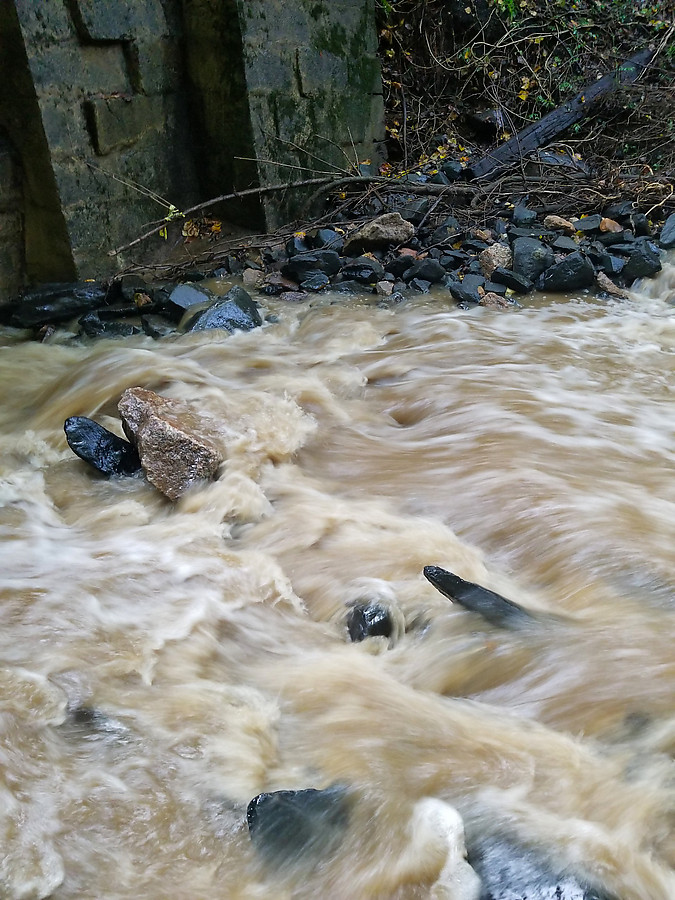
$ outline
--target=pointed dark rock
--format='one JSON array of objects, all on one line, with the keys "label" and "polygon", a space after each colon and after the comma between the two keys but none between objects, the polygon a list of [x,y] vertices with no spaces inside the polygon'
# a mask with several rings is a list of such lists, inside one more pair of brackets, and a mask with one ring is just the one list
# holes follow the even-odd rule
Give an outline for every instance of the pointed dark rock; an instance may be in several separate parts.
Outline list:
[{"label": "pointed dark rock", "polygon": [[469,611],[477,613],[493,625],[510,628],[526,625],[535,621],[535,616],[524,608],[498,594],[471,582],[465,581],[452,573],[437,566],[425,566],[424,575],[432,585],[451,601],[458,603]]},{"label": "pointed dark rock", "polygon": [[120,475],[132,475],[139,471],[141,466],[138,454],[132,444],[116,435],[87,417],[75,416],[67,419],[63,425],[68,444],[76,455],[102,473],[109,476]]}]

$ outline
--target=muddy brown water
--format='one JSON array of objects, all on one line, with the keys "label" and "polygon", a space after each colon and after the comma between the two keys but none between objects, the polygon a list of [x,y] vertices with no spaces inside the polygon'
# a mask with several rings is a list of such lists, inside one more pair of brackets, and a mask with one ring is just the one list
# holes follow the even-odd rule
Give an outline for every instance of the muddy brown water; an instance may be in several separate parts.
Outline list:
[{"label": "muddy brown water", "polygon": [[[1,340],[0,475],[0,897],[12,898],[185,898],[465,898],[462,889],[433,887],[444,859],[417,848],[415,811],[423,798],[438,798],[458,810],[470,835],[503,833],[624,900],[671,900],[675,895],[675,470],[675,266],[668,266],[627,301],[542,297],[519,311],[457,310],[439,297],[419,297],[388,311],[358,297],[308,308],[268,303],[279,321],[247,334],[203,333],[157,343],[145,338],[82,344],[24,342],[7,330]],[[136,384],[187,402],[219,420],[226,459],[219,478],[172,505],[141,479],[105,480],[70,453],[61,430],[66,416],[88,415],[119,432],[116,403],[125,388]],[[344,784],[356,801],[344,839],[328,858],[282,875],[260,864],[245,825],[246,804],[258,792]],[[518,631],[498,629],[447,601],[421,575],[426,564],[439,565],[534,609],[570,619]],[[348,605],[362,599],[391,605],[398,625],[395,636],[349,644],[344,620]]]}]

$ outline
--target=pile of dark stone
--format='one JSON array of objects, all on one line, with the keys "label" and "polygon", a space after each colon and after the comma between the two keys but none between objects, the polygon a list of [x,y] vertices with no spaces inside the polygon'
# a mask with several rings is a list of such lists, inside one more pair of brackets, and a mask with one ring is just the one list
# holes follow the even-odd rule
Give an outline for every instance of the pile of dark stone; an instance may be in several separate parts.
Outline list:
[{"label": "pile of dark stone", "polygon": [[[378,295],[380,305],[395,305],[413,293],[443,290],[463,309],[476,305],[507,308],[534,290],[565,293],[587,289],[620,296],[639,279],[651,277],[660,272],[662,253],[675,247],[675,213],[658,229],[629,201],[615,204],[597,213],[570,220],[551,215],[542,216],[522,202],[486,227],[464,227],[453,215],[428,227],[426,197],[379,217],[351,231],[323,228],[293,236],[286,244],[264,249],[256,259],[232,253],[216,271],[187,273],[182,284],[149,284],[138,276],[125,275],[108,284],[97,282],[42,285],[0,309],[0,323],[33,330],[43,339],[65,324],[80,338],[123,337],[144,332],[154,338],[208,329],[249,330],[263,324],[261,312],[251,293],[291,302],[307,302],[328,290],[345,294]],[[205,278],[242,281],[220,297],[201,284]]]}]

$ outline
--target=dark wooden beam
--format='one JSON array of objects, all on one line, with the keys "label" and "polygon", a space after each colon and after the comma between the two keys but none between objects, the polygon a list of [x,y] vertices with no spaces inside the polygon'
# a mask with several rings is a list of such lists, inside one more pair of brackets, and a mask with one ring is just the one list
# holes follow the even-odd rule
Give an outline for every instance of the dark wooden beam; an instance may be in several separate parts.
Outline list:
[{"label": "dark wooden beam", "polygon": [[601,97],[615,90],[622,85],[631,83],[639,79],[654,54],[651,49],[646,49],[634,55],[613,72],[606,75],[587,87],[571,100],[551,112],[538,121],[520,131],[505,143],[495,149],[468,169],[469,178],[490,180],[521,161],[527,154],[548,143],[571,125],[585,117],[594,103]]}]

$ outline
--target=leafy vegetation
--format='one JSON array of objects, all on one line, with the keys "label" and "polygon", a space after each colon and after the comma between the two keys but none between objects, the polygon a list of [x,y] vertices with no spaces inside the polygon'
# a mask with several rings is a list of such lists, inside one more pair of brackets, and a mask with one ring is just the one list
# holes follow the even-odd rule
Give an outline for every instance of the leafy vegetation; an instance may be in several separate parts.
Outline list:
[{"label": "leafy vegetation", "polygon": [[568,147],[600,173],[621,171],[634,174],[675,175],[675,25],[670,0],[479,0],[379,0],[380,53],[383,61],[390,163],[406,169],[442,151],[462,160],[494,146],[569,99],[641,49],[654,48],[654,60],[639,83],[625,87],[599,102],[591,114],[564,136]]}]

